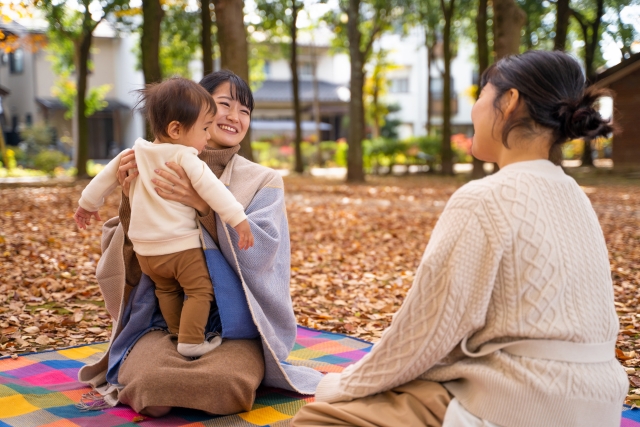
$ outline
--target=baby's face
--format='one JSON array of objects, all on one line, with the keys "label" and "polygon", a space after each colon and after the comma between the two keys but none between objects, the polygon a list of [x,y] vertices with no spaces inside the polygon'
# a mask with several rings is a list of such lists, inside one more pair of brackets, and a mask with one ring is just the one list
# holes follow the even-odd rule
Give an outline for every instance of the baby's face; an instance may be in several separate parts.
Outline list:
[{"label": "baby's face", "polygon": [[192,147],[197,149],[198,153],[201,153],[210,138],[208,130],[213,121],[213,115],[209,113],[206,109],[203,109],[200,114],[197,121],[185,135],[184,139],[185,145]]}]

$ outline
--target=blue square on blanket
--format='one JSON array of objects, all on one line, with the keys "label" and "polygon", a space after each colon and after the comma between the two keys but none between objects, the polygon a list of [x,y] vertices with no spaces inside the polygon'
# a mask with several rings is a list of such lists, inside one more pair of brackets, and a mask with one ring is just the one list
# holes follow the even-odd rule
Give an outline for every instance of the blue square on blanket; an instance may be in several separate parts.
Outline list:
[{"label": "blue square on blanket", "polygon": [[327,355],[318,358],[314,358],[313,360],[319,362],[330,364],[340,365],[345,363],[352,364],[353,360],[348,359],[332,355]]}]

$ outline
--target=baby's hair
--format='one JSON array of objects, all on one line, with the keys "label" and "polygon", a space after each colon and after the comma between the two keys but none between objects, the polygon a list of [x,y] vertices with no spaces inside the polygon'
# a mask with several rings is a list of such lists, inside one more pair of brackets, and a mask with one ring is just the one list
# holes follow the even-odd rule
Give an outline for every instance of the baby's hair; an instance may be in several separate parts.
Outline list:
[{"label": "baby's hair", "polygon": [[562,52],[556,51],[529,51],[522,54],[505,57],[488,68],[482,75],[481,88],[490,83],[496,88],[494,106],[501,114],[500,99],[509,89],[517,89],[528,111],[528,117],[510,117],[505,124],[502,134],[502,143],[508,148],[507,136],[514,128],[521,128],[533,132],[536,124],[552,130],[553,134],[552,150],[568,140],[582,138],[592,139],[597,137],[610,135],[614,129],[610,121],[604,120],[593,104],[602,96],[612,96],[608,90],[588,87],[580,65],[574,58]]},{"label": "baby's hair", "polygon": [[138,96],[137,108],[142,104],[144,113],[148,121],[152,132],[155,137],[168,138],[167,127],[173,121],[178,121],[185,131],[189,131],[194,125],[203,109],[214,115],[217,113],[217,107],[211,95],[202,87],[193,81],[179,77],[172,77],[162,82],[146,85],[144,89],[137,90]]}]

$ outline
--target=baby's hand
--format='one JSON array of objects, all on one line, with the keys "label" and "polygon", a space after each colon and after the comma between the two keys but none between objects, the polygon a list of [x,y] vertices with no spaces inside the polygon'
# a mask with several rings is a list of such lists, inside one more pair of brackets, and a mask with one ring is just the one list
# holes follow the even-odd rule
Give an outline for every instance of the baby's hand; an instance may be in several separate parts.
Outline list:
[{"label": "baby's hand", "polygon": [[77,225],[81,229],[86,229],[86,226],[90,224],[91,217],[93,217],[100,222],[101,219],[97,211],[95,212],[91,212],[86,210],[81,207],[79,207],[74,215],[74,219]]},{"label": "baby's hand", "polygon": [[249,223],[246,219],[234,227],[239,236],[238,245],[239,249],[247,250],[254,245],[254,238],[251,232]]}]

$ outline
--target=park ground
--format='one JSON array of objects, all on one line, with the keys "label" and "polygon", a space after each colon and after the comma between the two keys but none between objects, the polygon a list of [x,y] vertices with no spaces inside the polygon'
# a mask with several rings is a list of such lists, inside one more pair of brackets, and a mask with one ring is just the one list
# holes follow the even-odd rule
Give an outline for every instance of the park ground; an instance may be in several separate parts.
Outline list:
[{"label": "park ground", "polygon": [[[303,325],[376,341],[390,324],[412,283],[417,266],[435,224],[449,197],[466,179],[463,175],[450,178],[423,175],[404,177],[368,177],[366,184],[348,185],[336,180],[308,177],[285,177],[286,197],[291,236],[292,266],[291,290],[297,321]],[[100,255],[101,222],[83,231],[76,228],[72,218],[85,181],[47,186],[0,186],[0,355],[4,356],[108,340],[111,321],[105,308],[94,274]],[[616,354],[627,370],[631,385],[628,403],[640,403],[640,234],[640,180],[593,172],[575,175],[596,210],[608,245],[616,306],[621,325]],[[116,215],[121,195],[116,192],[109,197],[100,213],[104,220]]]}]

